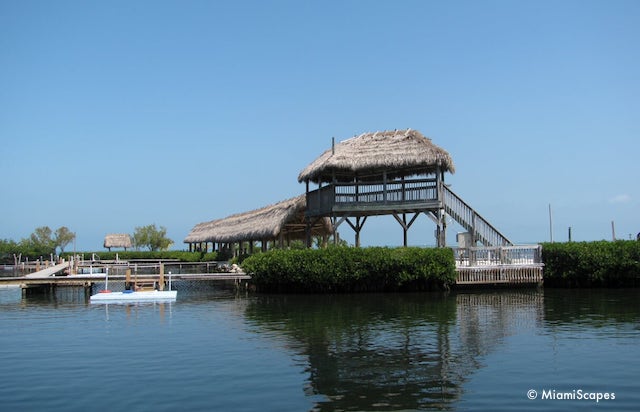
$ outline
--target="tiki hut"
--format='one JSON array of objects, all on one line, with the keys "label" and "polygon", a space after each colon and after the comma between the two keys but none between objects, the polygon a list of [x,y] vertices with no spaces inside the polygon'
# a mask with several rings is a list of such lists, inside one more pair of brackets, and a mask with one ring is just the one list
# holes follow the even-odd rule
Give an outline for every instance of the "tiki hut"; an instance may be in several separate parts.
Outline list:
[{"label": "tiki hut", "polygon": [[[449,153],[415,130],[407,129],[362,134],[335,144],[300,172],[297,181],[306,183],[307,215],[311,223],[314,219],[327,217],[331,219],[334,234],[341,222],[346,222],[354,229],[356,246],[360,245],[360,232],[368,216],[391,214],[403,226],[405,246],[407,242],[407,231],[420,213],[425,213],[437,223],[438,245],[445,245],[444,232],[446,223],[444,217],[444,172],[454,173],[455,168]],[[319,185],[317,190],[310,190],[310,181]],[[407,214],[413,214],[413,218],[407,219]]]},{"label": "tiki hut", "polygon": [[126,252],[127,248],[132,248],[132,242],[131,238],[129,234],[106,234],[104,241],[104,247],[111,251],[111,248],[123,248]]},{"label": "tiki hut", "polygon": [[305,168],[298,176],[298,182],[310,182],[318,183],[323,182],[365,180],[381,180],[385,174],[387,179],[425,174],[434,174],[438,171],[454,173],[455,169],[453,162],[448,152],[432,143],[431,139],[425,137],[419,131],[408,129],[361,134],[334,145]]},{"label": "tiki hut", "polygon": [[[438,246],[446,246],[445,236],[447,223],[445,216],[450,216],[471,234],[473,246],[479,242],[489,246],[512,245],[508,239],[457,195],[444,182],[446,172],[454,173],[455,168],[449,153],[415,130],[407,129],[362,134],[334,145],[299,173],[298,180],[306,183],[307,209],[308,222],[327,217],[331,219],[333,232],[343,222],[347,222],[355,232],[356,247],[360,244],[360,232],[367,218],[376,215],[392,215],[402,227],[405,247],[407,243],[407,232],[420,214],[425,214],[436,223],[436,242]],[[310,181],[318,185],[317,190],[310,190]]]},{"label": "tiki hut", "polygon": [[[281,247],[292,240],[305,240],[307,226],[305,222],[306,199],[303,194],[256,210],[232,215],[225,218],[196,224],[183,242],[189,244],[189,250],[208,250],[208,243],[212,243],[214,248],[219,250],[229,248],[235,243],[250,242],[248,247],[252,250],[254,241],[260,241],[264,251],[269,240],[277,242]],[[328,219],[320,219],[310,229],[309,236],[328,236],[331,232],[331,226]]]}]

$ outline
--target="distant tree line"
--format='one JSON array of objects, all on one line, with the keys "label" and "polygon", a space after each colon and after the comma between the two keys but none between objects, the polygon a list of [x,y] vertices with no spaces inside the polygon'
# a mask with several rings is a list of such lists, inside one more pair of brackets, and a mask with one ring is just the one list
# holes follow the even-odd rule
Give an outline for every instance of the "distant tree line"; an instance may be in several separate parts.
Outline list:
[{"label": "distant tree line", "polygon": [[13,254],[24,258],[36,259],[40,257],[47,257],[58,252],[63,253],[65,248],[75,239],[75,233],[71,232],[65,225],[53,231],[49,226],[43,226],[35,229],[33,233],[28,237],[17,242],[13,240],[4,239],[0,239],[0,260],[5,261],[13,261]]},{"label": "distant tree line", "polygon": [[[54,231],[49,226],[43,226],[35,229],[33,233],[28,237],[18,241],[7,239],[0,239],[0,262],[14,263],[14,255],[21,258],[22,260],[27,259],[35,260],[41,257],[47,258],[51,255],[63,254],[67,246],[74,241],[76,235],[64,225]],[[132,238],[134,247],[138,250],[143,249],[147,249],[152,252],[168,250],[174,242],[166,236],[167,230],[163,225],[158,228],[155,224],[135,228]]]}]

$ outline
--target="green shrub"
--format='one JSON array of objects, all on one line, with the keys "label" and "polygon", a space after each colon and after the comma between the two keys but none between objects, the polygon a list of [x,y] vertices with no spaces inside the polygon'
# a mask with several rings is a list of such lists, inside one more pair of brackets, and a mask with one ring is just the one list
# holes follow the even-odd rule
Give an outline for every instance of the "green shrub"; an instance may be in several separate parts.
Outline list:
[{"label": "green shrub", "polygon": [[215,252],[210,252],[203,254],[200,260],[204,262],[208,262],[220,260],[218,258],[218,253],[214,251]]},{"label": "green shrub", "polygon": [[325,249],[275,250],[250,256],[242,264],[243,269],[252,275],[252,280],[261,291],[335,292],[417,290],[445,287],[455,282],[456,273],[452,249],[392,248],[373,247],[369,248],[330,247]]},{"label": "green shrub", "polygon": [[[173,251],[110,251],[112,252],[103,251],[99,252],[77,252],[77,254],[84,256],[84,259],[91,259],[93,254],[101,260],[115,260],[116,256],[121,260],[130,260],[141,259],[150,260],[171,259],[186,262],[198,262],[203,258],[203,254],[199,252]],[[73,255],[72,251],[69,253],[65,252],[62,256],[67,258]]]},{"label": "green shrub", "polygon": [[544,272],[544,281],[546,286],[593,287],[629,287],[640,286],[640,241],[598,241],[591,242],[547,243],[543,244],[542,258],[545,265]]}]

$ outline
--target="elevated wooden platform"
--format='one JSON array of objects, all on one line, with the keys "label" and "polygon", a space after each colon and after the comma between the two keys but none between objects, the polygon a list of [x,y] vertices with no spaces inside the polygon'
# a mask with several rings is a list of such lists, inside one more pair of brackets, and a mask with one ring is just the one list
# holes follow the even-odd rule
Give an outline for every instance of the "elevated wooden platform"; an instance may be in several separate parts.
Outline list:
[{"label": "elevated wooden platform", "polygon": [[[403,228],[404,236],[404,245],[407,246],[407,232],[419,214],[424,213],[437,224],[437,244],[442,247],[446,246],[445,236],[446,226],[445,214],[450,216],[472,234],[473,245],[480,242],[485,246],[509,246],[513,244],[507,238],[446,185],[440,175],[433,177],[426,176],[414,178],[405,178],[387,179],[385,174],[382,180],[376,180],[341,182],[335,181],[320,187],[316,190],[311,190],[307,187],[307,205],[306,216],[309,222],[313,222],[320,217],[331,217],[334,233],[340,224],[345,221],[353,228],[356,234],[356,246],[359,246],[359,234],[368,216],[385,215],[393,215]],[[407,218],[408,214],[414,214],[413,218]],[[349,218],[355,218],[354,224]]]}]

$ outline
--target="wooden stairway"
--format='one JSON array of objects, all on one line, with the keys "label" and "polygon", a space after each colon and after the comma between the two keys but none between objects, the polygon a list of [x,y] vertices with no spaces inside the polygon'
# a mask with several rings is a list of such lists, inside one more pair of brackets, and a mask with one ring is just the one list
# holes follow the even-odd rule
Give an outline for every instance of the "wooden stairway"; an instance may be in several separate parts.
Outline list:
[{"label": "wooden stairway", "polygon": [[461,226],[472,234],[474,241],[479,241],[485,246],[509,246],[514,245],[509,240],[485,219],[481,216],[457,195],[446,186],[443,186],[444,202],[444,209],[446,213],[458,222]]}]

